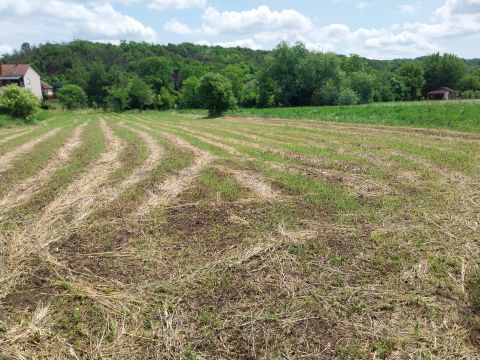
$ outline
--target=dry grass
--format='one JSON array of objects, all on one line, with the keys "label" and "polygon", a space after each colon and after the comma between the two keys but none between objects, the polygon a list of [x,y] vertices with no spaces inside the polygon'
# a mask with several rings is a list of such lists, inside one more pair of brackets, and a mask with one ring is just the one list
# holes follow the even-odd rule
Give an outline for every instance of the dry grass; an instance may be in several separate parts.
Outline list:
[{"label": "dry grass", "polygon": [[[463,359],[479,357],[480,313],[479,256],[480,196],[478,138],[474,135],[435,130],[370,127],[296,121],[227,118],[210,120],[178,115],[149,113],[140,115],[91,115],[99,136],[105,137],[105,151],[37,212],[16,224],[15,216],[21,217],[31,198],[56,172],[69,165],[81,143],[82,126],[76,127],[71,136],[34,177],[18,180],[0,202],[10,210],[0,234],[0,358],[13,359],[365,359]],[[22,144],[23,132],[4,133],[4,145],[13,144],[0,158],[4,168],[26,157],[64,125],[54,120],[32,140],[35,129],[28,129]],[[72,126],[79,119],[72,115]]]}]

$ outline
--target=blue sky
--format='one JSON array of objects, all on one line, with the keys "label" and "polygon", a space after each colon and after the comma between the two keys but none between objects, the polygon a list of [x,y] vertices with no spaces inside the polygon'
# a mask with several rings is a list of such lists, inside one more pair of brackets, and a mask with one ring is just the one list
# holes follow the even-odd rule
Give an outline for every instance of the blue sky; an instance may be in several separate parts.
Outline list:
[{"label": "blue sky", "polygon": [[189,42],[209,45],[242,46],[258,49],[270,49],[281,41],[293,42],[302,41],[311,49],[317,51],[330,51],[347,54],[354,53],[371,58],[388,59],[402,57],[410,58],[436,52],[448,52],[469,58],[480,57],[480,0],[320,0],[316,1],[294,0],[263,1],[251,0],[237,1],[205,0],[0,0],[0,53],[9,52],[24,42],[41,43],[48,41],[60,42],[75,39],[84,39],[117,43],[121,40],[131,40],[161,43],[174,43]]}]

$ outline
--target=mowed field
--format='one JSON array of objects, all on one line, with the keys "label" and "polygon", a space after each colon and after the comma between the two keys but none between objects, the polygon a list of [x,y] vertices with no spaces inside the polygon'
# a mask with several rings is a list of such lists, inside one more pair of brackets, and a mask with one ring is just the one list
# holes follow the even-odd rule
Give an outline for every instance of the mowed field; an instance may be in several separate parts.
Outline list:
[{"label": "mowed field", "polygon": [[40,125],[0,130],[0,359],[451,359],[480,357],[480,256],[480,134],[395,127],[325,123],[319,121],[242,118],[205,119],[185,114],[147,112],[138,114],[59,113]]}]

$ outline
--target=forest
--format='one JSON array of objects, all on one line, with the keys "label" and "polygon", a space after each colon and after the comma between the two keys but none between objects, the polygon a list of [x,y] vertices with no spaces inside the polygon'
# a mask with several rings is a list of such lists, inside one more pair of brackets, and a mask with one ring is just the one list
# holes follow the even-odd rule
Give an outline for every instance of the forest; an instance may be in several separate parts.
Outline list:
[{"label": "forest", "polygon": [[163,45],[123,41],[118,45],[77,40],[67,43],[48,43],[36,46],[25,42],[18,51],[3,56],[2,63],[30,63],[40,74],[45,81],[53,85],[60,97],[74,97],[76,101],[65,102],[69,108],[86,106],[116,110],[141,109],[200,108],[204,106],[198,93],[201,79],[207,74],[216,76],[215,80],[224,82],[233,99],[230,105],[251,108],[303,106],[347,105],[395,101],[414,101],[426,99],[429,91],[445,86],[457,90],[461,98],[480,98],[480,59],[466,60],[451,54],[431,54],[421,58],[390,60],[371,60],[352,54],[348,56],[310,51],[301,42],[293,45],[281,43],[271,51],[201,46],[188,43]]}]

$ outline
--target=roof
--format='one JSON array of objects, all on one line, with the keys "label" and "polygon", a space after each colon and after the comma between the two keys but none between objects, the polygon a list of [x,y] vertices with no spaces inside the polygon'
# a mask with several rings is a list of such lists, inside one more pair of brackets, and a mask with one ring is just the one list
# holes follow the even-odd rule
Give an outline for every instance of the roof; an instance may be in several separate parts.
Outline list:
[{"label": "roof", "polygon": [[0,78],[8,78],[17,77],[15,78],[23,77],[26,73],[30,67],[30,65],[28,64],[1,64]]},{"label": "roof", "polygon": [[53,89],[53,86],[43,81],[41,81],[41,88],[44,89]]},{"label": "roof", "polygon": [[442,94],[451,93],[455,93],[456,91],[448,87],[440,87],[442,88],[438,89],[428,92],[429,95]]}]

